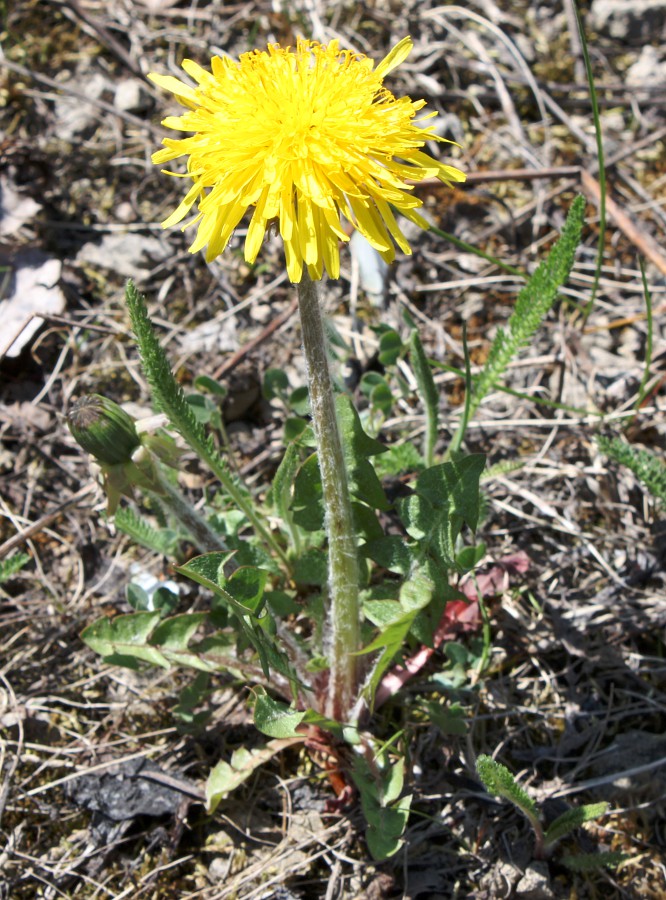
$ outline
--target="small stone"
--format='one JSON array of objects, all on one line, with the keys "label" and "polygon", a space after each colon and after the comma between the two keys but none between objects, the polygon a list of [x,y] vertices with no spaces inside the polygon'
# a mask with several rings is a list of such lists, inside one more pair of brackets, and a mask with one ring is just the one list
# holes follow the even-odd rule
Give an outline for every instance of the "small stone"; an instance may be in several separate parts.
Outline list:
[{"label": "small stone", "polygon": [[130,202],[121,202],[116,206],[115,213],[115,217],[117,222],[128,224],[136,221],[137,217],[137,214],[134,208]]},{"label": "small stone", "polygon": [[593,0],[590,15],[590,25],[601,33],[620,41],[653,41],[666,39],[666,0]]},{"label": "small stone", "polygon": [[256,303],[251,308],[251,314],[254,322],[264,325],[268,323],[274,315],[274,309],[269,303]]},{"label": "small stone", "polygon": [[71,141],[86,132],[93,130],[100,121],[100,111],[93,103],[83,102],[80,96],[70,95],[66,91],[69,84],[78,92],[85,93],[86,97],[92,100],[100,99],[109,85],[105,76],[100,73],[90,75],[82,73],[63,85],[63,96],[57,98],[55,105],[56,121],[55,133],[58,138],[64,141]]},{"label": "small stone", "polygon": [[76,260],[79,265],[86,264],[114,271],[121,276],[140,280],[146,278],[150,273],[150,267],[156,262],[165,259],[169,252],[167,245],[154,237],[135,233],[124,233],[114,232],[102,236],[99,242],[90,242],[83,245],[77,254]]},{"label": "small stone", "polygon": [[657,84],[666,82],[666,58],[654,47],[650,45],[645,45],[642,50],[638,59],[626,72],[626,84],[633,85],[651,87]]},{"label": "small stone", "polygon": [[140,113],[150,108],[153,102],[152,97],[144,85],[139,79],[133,78],[128,78],[119,82],[115,90],[114,105],[117,109],[123,112],[134,113]]},{"label": "small stone", "polygon": [[542,862],[533,862],[525,871],[525,873],[516,886],[515,897],[521,900],[551,900],[555,896],[550,885],[547,865]]},{"label": "small stone", "polygon": [[42,325],[44,320],[39,315],[61,315],[66,306],[66,299],[59,286],[62,264],[59,260],[48,256],[40,250],[30,248],[18,252],[15,256],[0,260],[11,274],[6,287],[6,297],[0,300],[0,318],[2,322],[2,334],[0,338],[0,356],[17,357]]}]

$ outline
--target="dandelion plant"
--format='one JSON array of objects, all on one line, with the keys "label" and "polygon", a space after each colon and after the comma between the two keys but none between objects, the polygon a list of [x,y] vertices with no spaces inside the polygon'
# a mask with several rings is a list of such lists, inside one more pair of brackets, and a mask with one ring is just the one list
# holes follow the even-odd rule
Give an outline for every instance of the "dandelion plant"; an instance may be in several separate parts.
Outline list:
[{"label": "dandelion plant", "polygon": [[247,262],[255,261],[269,225],[275,221],[284,244],[288,277],[298,285],[300,315],[312,416],[326,513],[325,525],[328,536],[329,576],[330,682],[326,711],[337,719],[349,715],[359,687],[358,651],[360,626],[358,544],[327,359],[328,353],[316,286],[325,269],[333,279],[340,274],[339,243],[350,240],[340,221],[345,218],[390,263],[395,257],[395,244],[406,254],[410,249],[392,209],[426,229],[429,225],[416,210],[422,202],[414,196],[411,183],[435,176],[447,184],[466,180],[463,172],[428,156],[421,150],[426,140],[444,140],[419,124],[436,113],[415,117],[426,103],[395,97],[383,84],[384,78],[409,55],[413,41],[404,37],[378,65],[332,41],[327,45],[299,39],[294,49],[274,45],[242,55],[238,62],[214,56],[209,72],[190,60],[183,61],[184,70],[196,83],[196,87],[170,76],[150,75],[155,84],[173,93],[188,110],[183,116],[166,118],[163,125],[194,136],[167,140],[152,160],[160,165],[185,155],[192,184],[177,210],[163,223],[164,228],[177,223],[196,205],[197,234],[190,252],[205,248],[209,262],[222,252],[244,214],[251,213],[244,251]]},{"label": "dandelion plant", "polygon": [[[427,229],[413,185],[434,176],[448,186],[466,181],[463,171],[424,152],[427,141],[447,142],[430,127],[424,101],[394,96],[383,82],[409,54],[413,41],[405,37],[378,63],[338,44],[298,39],[292,48],[273,44],[234,59],[213,57],[209,70],[188,59],[181,64],[190,81],[159,73],[149,76],[186,108],[182,115],[165,118],[163,125],[186,136],[168,137],[152,159],[160,165],[184,158],[186,195],[162,225],[195,229],[191,252],[204,251],[209,262],[223,252],[240,222],[247,219],[244,258],[254,264],[269,232],[280,236],[288,278],[297,288],[309,404],[285,430],[285,453],[266,495],[257,498],[237,476],[173,376],[144,299],[131,283],[126,290],[130,318],[155,406],[216,479],[203,509],[193,507],[146,440],[118,408],[93,400],[93,420],[69,419],[77,440],[100,460],[119,524],[138,541],[163,553],[185,538],[201,555],[180,554],[175,571],[208,591],[210,610],[175,614],[169,604],[95,622],[82,633],[86,643],[108,659],[126,665],[188,666],[206,674],[224,671],[252,686],[255,726],[271,740],[262,747],[219,763],[210,774],[207,790],[209,810],[278,750],[300,741],[323,753],[331,783],[342,798],[360,792],[370,851],[382,859],[399,850],[412,799],[403,793],[405,759],[396,736],[383,743],[372,732],[372,710],[390,695],[396,669],[407,666],[405,650],[425,646],[431,655],[462,602],[457,580],[479,561],[478,547],[464,547],[479,522],[483,454],[461,453],[464,425],[446,452],[442,439],[439,395],[426,352],[414,325],[405,344],[396,331],[383,336],[385,365],[408,360],[426,416],[425,439],[403,496],[389,500],[373,462],[389,448],[368,432],[350,396],[334,391],[328,340],[319,297],[319,281],[340,276],[340,251],[355,228],[387,263],[411,251],[398,217]],[[469,375],[467,409],[470,416],[548,311],[571,266],[582,223],[583,201],[575,201],[561,239],[520,295],[507,334],[498,334],[485,369],[474,383]],[[117,511],[120,495],[146,494],[166,521],[160,534],[137,512]],[[117,429],[120,444],[105,461]],[[393,402],[384,382],[384,402]]]}]

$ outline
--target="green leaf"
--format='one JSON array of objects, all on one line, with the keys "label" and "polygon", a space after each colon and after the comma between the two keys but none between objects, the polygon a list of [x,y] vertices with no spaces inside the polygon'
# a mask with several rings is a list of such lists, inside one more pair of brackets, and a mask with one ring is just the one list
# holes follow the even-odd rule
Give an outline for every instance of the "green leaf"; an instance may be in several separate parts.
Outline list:
[{"label": "green leaf", "polygon": [[291,408],[296,415],[302,417],[310,415],[310,404],[308,388],[305,386],[301,386],[293,391],[289,398],[289,404]]},{"label": "green leaf", "polygon": [[176,571],[210,590],[218,597],[222,599],[228,607],[240,617],[255,616],[255,610],[251,607],[238,602],[225,587],[228,583],[223,573],[223,568],[226,562],[232,557],[234,553],[222,552],[212,552],[194,558],[183,566],[175,567]]},{"label": "green leaf", "polygon": [[[388,622],[387,626],[380,626],[382,630],[376,636],[373,640],[360,651],[360,655],[367,655],[383,649],[382,660],[386,654],[388,658],[386,668],[390,662],[402,648],[406,636],[409,632],[411,625],[416,614],[415,612],[407,612],[403,611],[400,617]],[[373,682],[376,677],[373,672]],[[377,667],[379,660],[374,665]],[[382,601],[386,603],[391,601]]]},{"label": "green leaf", "polygon": [[129,605],[136,611],[154,611],[149,595],[141,586],[134,583],[129,583],[126,587],[126,599]]},{"label": "green leaf", "polygon": [[646,486],[650,492],[661,501],[666,501],[666,466],[661,458],[647,450],[635,447],[625,441],[618,438],[609,438],[599,435],[596,439],[601,451],[617,462],[629,468]]},{"label": "green leaf", "polygon": [[403,538],[396,535],[392,535],[369,541],[361,547],[362,553],[380,566],[390,571],[405,575],[409,572],[413,564],[414,556],[411,550]]},{"label": "green leaf", "polygon": [[324,524],[324,514],[322,484],[316,454],[312,454],[302,465],[295,479],[291,509],[294,523],[309,532],[322,531]]},{"label": "green leaf", "polygon": [[407,472],[421,472],[424,468],[423,457],[412,442],[407,441],[401,444],[395,444],[388,448],[387,453],[380,457],[375,464],[377,472],[382,476],[397,476]]},{"label": "green leaf", "polygon": [[219,416],[219,412],[215,404],[207,397],[201,394],[193,394],[186,395],[186,400],[192,411],[197,422],[203,425],[206,425],[212,422],[216,415]]},{"label": "green leaf", "polygon": [[474,569],[486,553],[486,545],[480,542],[478,545],[465,547],[456,555],[456,565],[459,571],[468,572]]},{"label": "green leaf", "polygon": [[539,266],[519,293],[514,311],[509,320],[508,333],[501,329],[497,333],[482,371],[476,379],[470,403],[470,416],[475,412],[483,399],[502,376],[518,349],[529,341],[557,297],[560,288],[568,278],[580,239],[584,219],[585,203],[583,196],[577,196],[572,204],[561,235],[548,256]]},{"label": "green leaf", "polygon": [[158,646],[163,651],[171,650],[178,651],[185,650],[193,636],[208,616],[204,613],[186,613],[162,620],[154,630],[151,636],[151,643]]},{"label": "green leaf", "polygon": [[113,619],[103,618],[91,624],[81,634],[82,639],[90,648],[104,657],[129,657],[147,662],[168,669],[171,665],[164,655],[157,649],[148,645],[149,638],[161,619],[161,612],[141,612],[118,616]]},{"label": "green leaf", "polygon": [[226,386],[210,376],[204,375],[199,375],[194,380],[193,385],[197,390],[209,393],[221,399],[224,399],[228,393]]},{"label": "green leaf", "polygon": [[300,736],[296,729],[305,718],[305,712],[301,712],[283,703],[273,700],[266,692],[264,688],[259,686],[254,688],[255,699],[254,712],[254,724],[260,732],[274,738],[290,738]]},{"label": "green leaf", "polygon": [[605,802],[599,802],[594,804],[589,804],[569,810],[554,820],[546,831],[544,843],[546,847],[556,842],[566,835],[586,822],[594,820],[604,815],[609,808],[609,804]]},{"label": "green leaf", "polygon": [[206,434],[187,401],[184,392],[173,376],[167,357],[157,338],[149,316],[144,297],[138,291],[132,281],[128,281],[126,288],[126,301],[141,357],[143,368],[152,390],[153,400],[159,410],[167,415],[170,421],[200,458],[209,466],[232,496],[246,501],[249,496],[243,486],[236,482],[230,474],[226,462],[216,449],[212,441]]},{"label": "green leaf", "polygon": [[597,871],[602,867],[616,867],[625,862],[634,858],[629,854],[623,853],[619,851],[609,851],[605,852],[580,854],[564,854],[558,858],[558,862],[567,867],[570,871],[577,872],[592,872]]},{"label": "green leaf", "polygon": [[390,507],[374,469],[367,459],[372,456],[386,452],[384,445],[367,435],[363,430],[359,416],[349,396],[341,393],[336,399],[336,409],[342,435],[346,467],[349,479],[350,491],[354,497],[363,501],[373,508],[385,511]]},{"label": "green leaf", "polygon": [[[336,399],[336,407],[342,433],[346,466],[351,494],[374,509],[387,510],[390,506],[372,466],[368,461],[369,456],[384,452],[384,446],[367,435],[363,431],[359,417],[347,395],[339,395]],[[309,532],[321,531],[324,526],[324,513],[321,480],[316,454],[312,454],[302,465],[295,478],[291,508],[294,523]]]},{"label": "green leaf", "polygon": [[411,334],[409,358],[416,380],[419,394],[423,402],[426,416],[426,427],[423,457],[427,465],[432,466],[434,459],[434,450],[438,429],[438,418],[439,396],[434,380],[431,368],[422,346],[417,329]]},{"label": "green leaf", "polygon": [[296,443],[300,446],[306,446],[311,447],[315,445],[314,438],[312,431],[307,420],[303,418],[293,416],[286,419],[284,425],[284,441],[287,446],[292,442]]},{"label": "green leaf", "polygon": [[276,616],[283,618],[297,614],[301,609],[300,604],[296,602],[293,595],[285,591],[265,591],[264,596],[269,607]]},{"label": "green leaf", "polygon": [[297,559],[294,564],[293,576],[296,583],[301,584],[323,587],[328,582],[328,563],[327,556],[322,552],[315,548],[310,548]]},{"label": "green leaf", "polygon": [[371,541],[383,537],[384,531],[382,526],[375,511],[365,504],[358,501],[352,501],[353,516],[355,529],[358,537],[367,541]]},{"label": "green leaf", "polygon": [[366,686],[364,692],[368,700],[368,704],[372,708],[376,691],[381,679],[396,658],[402,651],[416,614],[416,612],[403,613],[401,617],[384,627],[371,643],[360,652],[364,655],[382,651],[374,661],[369,676],[366,680]]},{"label": "green leaf", "polygon": [[152,612],[158,610],[164,615],[170,614],[177,606],[179,602],[179,596],[167,588],[163,586],[156,589],[149,594],[139,585],[132,582],[127,585],[126,590],[126,598],[129,605],[137,612],[142,611]]},{"label": "green leaf", "polygon": [[220,510],[213,512],[209,519],[211,526],[221,535],[226,537],[236,546],[242,542],[238,537],[239,531],[247,525],[247,519],[243,512],[237,509],[232,508],[225,510]]},{"label": "green leaf", "polygon": [[283,370],[275,368],[270,368],[265,371],[263,386],[263,394],[266,400],[270,401],[274,399],[279,399],[285,402],[288,396],[289,388],[289,380],[287,375]]},{"label": "green leaf", "polygon": [[254,617],[260,617],[264,604],[264,591],[268,576],[267,571],[251,566],[242,566],[234,571],[230,578],[225,579],[224,584],[225,589],[242,609],[249,610]]},{"label": "green leaf", "polygon": [[204,724],[212,715],[212,710],[203,710],[196,714],[195,709],[214,692],[209,689],[209,674],[205,672],[198,672],[193,681],[182,689],[179,695],[177,704],[172,710],[173,715],[184,725],[198,727]]},{"label": "green leaf", "polygon": [[372,601],[365,601],[364,610],[381,618],[388,614],[389,620],[386,625],[380,624],[380,633],[360,653],[364,655],[382,651],[373,663],[371,671],[366,683],[366,692],[371,706],[381,678],[397,656],[402,652],[407,637],[419,612],[431,602],[434,585],[427,572],[419,569],[400,588],[399,601],[402,614],[391,617],[395,607],[387,605],[392,601],[378,601],[382,606],[374,606]]},{"label": "green leaf", "polygon": [[463,736],[468,733],[468,726],[463,709],[459,703],[454,703],[448,706],[444,706],[433,702],[426,702],[425,708],[432,723],[445,735]]},{"label": "green leaf", "polygon": [[300,464],[300,456],[299,449],[294,442],[287,445],[284,455],[273,478],[270,492],[273,506],[284,523],[291,522],[291,513],[290,508],[292,497],[292,490],[295,477]]},{"label": "green leaf", "polygon": [[208,813],[213,813],[219,804],[226,796],[249,778],[261,766],[268,762],[278,753],[290,746],[303,740],[301,735],[298,739],[274,740],[259,748],[248,749],[242,747],[234,751],[229,762],[221,761],[210,772],[206,786],[206,800]]},{"label": "green leaf", "polygon": [[121,507],[116,510],[114,522],[118,529],[129,536],[134,541],[144,547],[167,557],[173,557],[178,541],[178,535],[171,529],[166,528],[156,529],[144,518],[128,507]]},{"label": "green leaf", "polygon": [[[236,617],[246,643],[252,646],[257,653],[265,677],[269,677],[271,668],[278,671],[294,684],[298,682],[284,652],[276,646],[274,639],[263,631],[257,616],[259,590],[262,589],[265,573],[250,567],[239,569],[234,575],[238,575],[238,582],[233,577],[228,580],[224,578],[223,567],[232,554],[215,552],[195,558],[176,570],[211,590]],[[239,595],[247,604],[239,602],[222,584],[239,591]],[[257,604],[257,609],[252,608],[252,604]]]},{"label": "green leaf", "polygon": [[379,342],[378,361],[385,366],[392,366],[396,363],[403,351],[403,344],[399,334],[395,331],[390,329],[382,333]]},{"label": "green leaf", "polygon": [[508,799],[532,819],[537,820],[538,816],[536,805],[532,799],[522,787],[518,785],[512,773],[505,767],[486,755],[480,755],[477,760],[476,767],[477,773],[489,793]]},{"label": "green leaf", "polygon": [[363,374],[360,383],[360,388],[364,395],[367,396],[370,407],[379,411],[385,416],[390,415],[394,402],[394,397],[387,381],[382,375],[376,372],[371,371]]},{"label": "green leaf", "polygon": [[418,611],[425,608],[431,601],[435,587],[433,581],[427,573],[422,569],[418,569],[413,572],[411,576],[401,587],[399,597],[400,603],[404,610],[408,612]]},{"label": "green leaf", "polygon": [[363,603],[363,611],[367,619],[375,625],[382,629],[400,620],[404,617],[404,610],[397,600],[384,599],[386,600],[368,600]]},{"label": "green leaf", "polygon": [[20,571],[30,560],[30,555],[19,552],[0,562],[0,583],[7,581]]},{"label": "green leaf", "polygon": [[450,504],[454,512],[473,530],[477,528],[479,511],[479,480],[485,465],[485,454],[472,454],[455,461],[450,461],[427,469],[419,476],[416,486],[417,493],[429,499],[435,509],[448,508]]},{"label": "green leaf", "polygon": [[356,756],[352,770],[352,777],[359,791],[363,811],[368,827],[366,831],[366,840],[372,856],[377,860],[383,860],[393,855],[403,843],[402,837],[408,821],[412,797],[408,795],[398,799],[403,788],[404,776],[404,761],[401,757],[393,764],[388,763],[387,754],[379,752],[372,768],[363,756]]},{"label": "green leaf", "polygon": [[413,494],[398,501],[398,509],[408,534],[420,543],[422,551],[432,553],[437,561],[446,569],[456,569],[455,544],[464,522],[474,531],[478,522],[479,510],[479,480],[485,464],[485,457],[481,454],[474,454],[455,461],[450,461],[427,469],[418,477]]},{"label": "green leaf", "polygon": [[208,672],[230,667],[229,656],[222,664],[218,658],[206,658],[207,643],[203,640],[199,646],[187,647],[198,627],[208,618],[204,613],[188,614],[162,619],[161,611],[152,613],[135,613],[97,621],[82,632],[82,638],[92,649],[99,653],[109,662],[134,668],[137,660],[167,668],[173,665],[189,667],[199,671]]}]

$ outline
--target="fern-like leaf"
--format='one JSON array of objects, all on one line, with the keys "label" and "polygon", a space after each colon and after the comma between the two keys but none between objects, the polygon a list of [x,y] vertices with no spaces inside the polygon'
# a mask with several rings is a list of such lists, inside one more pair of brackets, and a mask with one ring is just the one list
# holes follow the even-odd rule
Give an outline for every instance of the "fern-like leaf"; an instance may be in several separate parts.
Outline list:
[{"label": "fern-like leaf", "polygon": [[0,583],[7,581],[21,570],[30,560],[30,555],[23,553],[17,553],[0,562]]},{"label": "fern-like leaf", "polygon": [[556,299],[559,289],[568,277],[580,239],[583,222],[585,202],[583,196],[577,196],[573,202],[561,235],[548,256],[538,267],[518,296],[515,308],[508,322],[508,331],[499,329],[493,342],[484,368],[476,379],[470,405],[470,418],[484,398],[494,387],[503,375],[517,351],[528,342]]},{"label": "fern-like leaf", "polygon": [[662,501],[666,501],[666,466],[662,460],[649,451],[635,447],[620,439],[597,436],[597,442],[602,452],[618,463],[627,467],[644,483],[652,495]]},{"label": "fern-like leaf", "polygon": [[251,523],[257,535],[289,567],[284,551],[274,538],[255,508],[251,495],[237,477],[231,473],[224,459],[217,451],[212,440],[198,421],[182,389],[175,380],[165,353],[158,340],[151,323],[144,298],[130,279],[126,287],[126,300],[144,371],[152,390],[155,404],[167,417],[204,464],[215,474],[232,504],[240,509]]},{"label": "fern-like leaf", "polygon": [[167,415],[168,419],[202,460],[206,462],[223,482],[230,477],[226,463],[217,452],[212,441],[196,418],[191,406],[188,402],[182,389],[173,376],[167,357],[158,340],[149,317],[144,297],[138,292],[133,282],[128,280],[126,291],[126,301],[142,362],[142,366],[152,391],[152,398],[155,405],[159,410]]},{"label": "fern-like leaf", "polygon": [[532,822],[538,822],[538,815],[536,804],[523,788],[517,783],[512,773],[505,767],[486,755],[479,755],[476,764],[477,773],[487,790],[491,793],[509,800],[526,814]]},{"label": "fern-like leaf", "polygon": [[155,528],[144,518],[128,507],[121,507],[116,512],[114,520],[116,527],[135,541],[150,550],[169,557],[173,555],[177,541],[177,534],[172,530],[164,528],[159,530]]},{"label": "fern-like leaf", "polygon": [[608,852],[577,854],[567,854],[560,857],[559,861],[571,871],[584,873],[597,871],[603,867],[610,867],[614,868],[625,862],[629,861],[632,857],[628,854],[617,851],[606,851]]}]

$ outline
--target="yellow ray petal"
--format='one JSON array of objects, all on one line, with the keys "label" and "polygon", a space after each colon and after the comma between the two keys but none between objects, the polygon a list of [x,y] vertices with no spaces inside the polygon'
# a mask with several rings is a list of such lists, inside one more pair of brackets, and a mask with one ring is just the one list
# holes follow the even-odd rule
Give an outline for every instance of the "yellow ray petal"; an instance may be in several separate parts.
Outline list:
[{"label": "yellow ray petal", "polygon": [[413,43],[411,37],[407,36],[400,41],[375,68],[374,72],[382,78],[399,65],[407,58],[413,47]]}]

